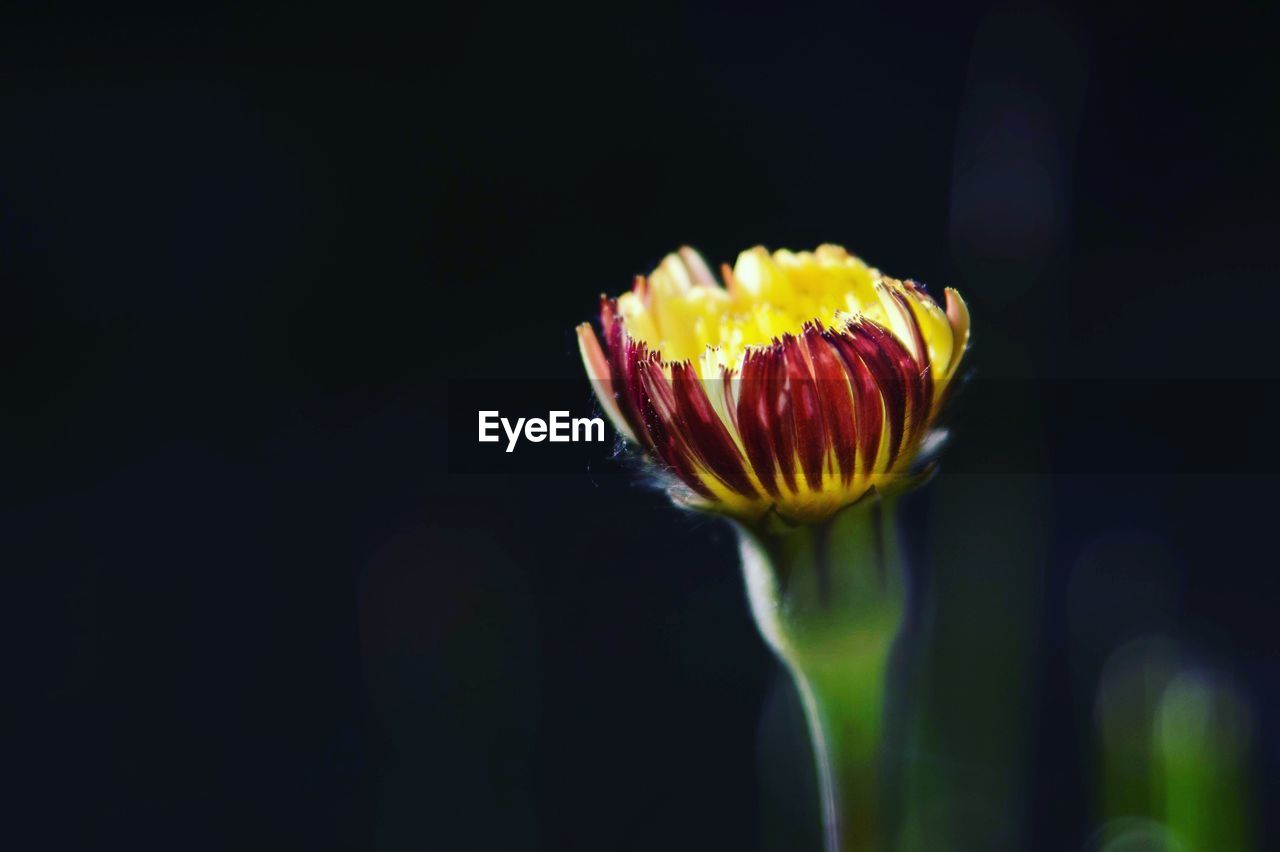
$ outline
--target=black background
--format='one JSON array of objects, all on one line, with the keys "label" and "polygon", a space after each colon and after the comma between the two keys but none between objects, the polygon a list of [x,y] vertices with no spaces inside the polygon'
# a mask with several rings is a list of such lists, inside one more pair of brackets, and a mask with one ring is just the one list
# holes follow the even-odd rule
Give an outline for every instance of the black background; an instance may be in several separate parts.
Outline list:
[{"label": "black background", "polygon": [[[1091,697],[1102,661],[1123,640],[1159,629],[1236,683],[1254,707],[1258,811],[1280,809],[1274,456],[1278,115],[1277,6],[1265,3],[1186,10],[1135,3],[1052,6],[638,4],[569,10],[470,3],[461,8],[256,4],[240,10],[9,5],[0,20],[0,246],[5,568],[20,811],[49,848],[662,849],[810,848],[814,813],[767,813],[785,766],[758,743],[795,734],[795,709],[748,617],[729,530],[676,512],[596,446],[553,471],[523,451],[508,472],[449,463],[473,432],[449,426],[481,391],[514,411],[545,385],[582,415],[593,410],[571,329],[669,250],[689,242],[717,263],[756,243],[797,248],[838,241],[892,274],[960,288],[974,315],[973,390],[955,406],[950,460],[916,512],[934,531],[920,561],[954,584],[940,629],[970,636],[963,600],[1006,600],[1030,662],[1013,674],[1028,758],[987,789],[977,848],[1080,849],[1097,825],[1090,786]],[[979,643],[948,660],[936,694],[957,697],[957,741],[994,667]],[[1154,543],[1171,569],[1119,557],[1092,575],[1096,593],[1080,604],[1080,564],[1116,539]],[[938,784],[973,793],[972,778],[948,769]],[[942,573],[948,554],[968,554],[969,568]],[[1263,839],[1280,844],[1280,823],[1268,816]]]}]

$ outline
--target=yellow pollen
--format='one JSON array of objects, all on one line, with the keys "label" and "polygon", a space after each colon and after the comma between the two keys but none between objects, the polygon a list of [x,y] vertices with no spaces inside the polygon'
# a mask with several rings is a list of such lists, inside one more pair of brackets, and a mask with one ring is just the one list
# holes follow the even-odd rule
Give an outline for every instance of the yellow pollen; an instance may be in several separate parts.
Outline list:
[{"label": "yellow pollen", "polygon": [[[843,328],[854,316],[875,322],[895,335],[906,348],[927,362],[934,381],[935,398],[940,397],[959,360],[967,335],[967,314],[962,337],[957,339],[947,312],[928,297],[870,267],[838,245],[824,244],[812,252],[769,251],[760,246],[741,253],[732,269],[724,267],[724,287],[715,280],[697,253],[687,248],[667,256],[648,278],[618,299],[618,309],[629,334],[659,353],[664,362],[690,361],[701,379],[718,378],[722,369],[739,370],[748,349],[768,345],[785,334],[800,335],[806,323],[817,321],[825,327]],[[927,352],[917,354],[912,319],[918,328]],[[962,308],[958,296],[948,289],[948,304],[954,300]]]},{"label": "yellow pollen", "polygon": [[630,334],[661,354],[663,361],[691,361],[700,372],[707,366],[739,368],[748,348],[767,345],[785,334],[799,335],[805,324],[816,320],[828,327],[841,325],[852,316],[863,316],[896,332],[908,332],[889,300],[893,297],[878,272],[836,245],[823,245],[813,252],[768,251],[761,246],[741,253],[733,269],[724,268],[725,287],[718,285],[691,252],[668,255],[638,292],[628,292],[618,299],[618,308]]}]

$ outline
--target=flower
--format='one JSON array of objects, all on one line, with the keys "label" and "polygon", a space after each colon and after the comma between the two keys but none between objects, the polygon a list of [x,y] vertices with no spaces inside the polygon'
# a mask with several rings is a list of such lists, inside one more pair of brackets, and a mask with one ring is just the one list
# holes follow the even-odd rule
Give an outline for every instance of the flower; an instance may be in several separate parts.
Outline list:
[{"label": "flower", "polygon": [[812,252],[768,251],[760,246],[741,253],[734,267],[722,266],[722,287],[697,253],[687,247],[667,256],[650,276],[638,276],[631,291],[616,298],[601,297],[602,344],[589,323],[577,328],[582,357],[601,404],[618,431],[643,448],[673,479],[672,496],[686,505],[756,522],[773,513],[789,523],[819,522],[875,490],[883,493],[908,480],[961,361],[969,336],[969,314],[957,291],[945,289],[945,311],[919,283],[889,278],[836,245],[822,245]]}]

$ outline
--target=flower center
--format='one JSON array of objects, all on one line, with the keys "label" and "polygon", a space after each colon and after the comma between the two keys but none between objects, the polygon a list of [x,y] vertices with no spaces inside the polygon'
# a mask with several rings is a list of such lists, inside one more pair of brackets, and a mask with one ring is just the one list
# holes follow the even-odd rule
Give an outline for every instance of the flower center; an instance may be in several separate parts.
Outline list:
[{"label": "flower center", "polygon": [[659,352],[664,361],[690,361],[700,370],[709,365],[739,369],[744,353],[751,347],[765,346],[785,334],[799,335],[805,324],[816,320],[830,327],[855,314],[883,323],[888,319],[881,289],[876,285],[877,273],[840,247],[825,245],[812,252],[779,251],[771,255],[762,246],[742,253],[731,271],[725,268],[725,286],[720,286],[693,252],[669,255],[649,278],[617,301],[629,334]]}]

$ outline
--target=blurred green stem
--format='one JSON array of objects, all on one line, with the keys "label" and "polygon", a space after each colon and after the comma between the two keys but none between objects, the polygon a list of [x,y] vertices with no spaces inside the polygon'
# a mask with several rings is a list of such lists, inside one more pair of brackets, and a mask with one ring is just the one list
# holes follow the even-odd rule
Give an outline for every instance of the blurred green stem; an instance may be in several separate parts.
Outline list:
[{"label": "blurred green stem", "polygon": [[791,672],[806,713],[817,768],[827,852],[860,852],[882,848],[890,827],[883,824],[885,798],[880,747],[886,695],[886,676],[890,653],[902,622],[906,592],[891,504],[873,496],[839,512],[825,523],[795,527],[781,531],[739,527],[740,550],[751,606],[761,634]]},{"label": "blurred green stem", "polygon": [[1188,670],[1172,681],[1163,693],[1154,727],[1157,783],[1165,790],[1165,823],[1184,849],[1196,852],[1247,852],[1255,848],[1255,825],[1249,763],[1252,746],[1252,725],[1247,700],[1225,682]]}]

